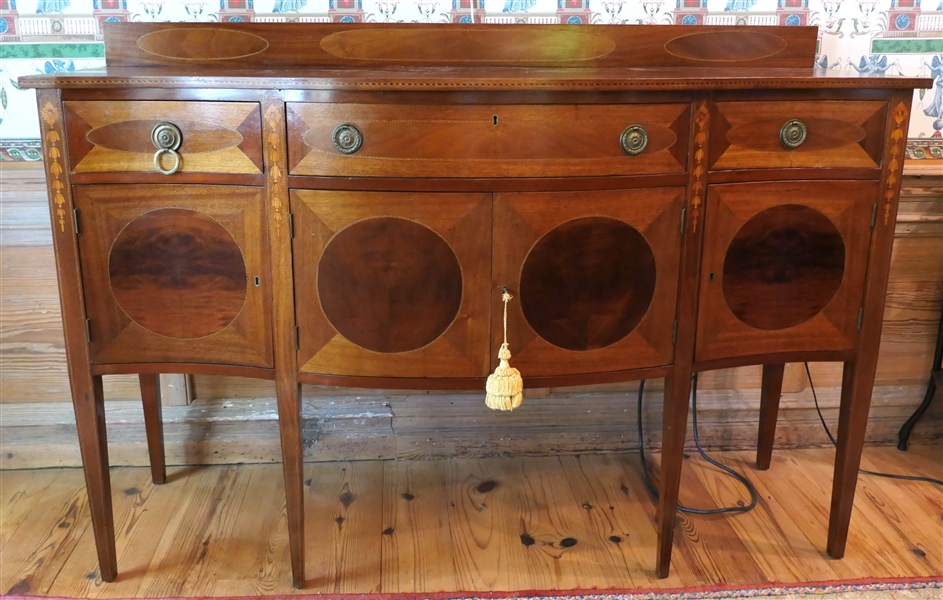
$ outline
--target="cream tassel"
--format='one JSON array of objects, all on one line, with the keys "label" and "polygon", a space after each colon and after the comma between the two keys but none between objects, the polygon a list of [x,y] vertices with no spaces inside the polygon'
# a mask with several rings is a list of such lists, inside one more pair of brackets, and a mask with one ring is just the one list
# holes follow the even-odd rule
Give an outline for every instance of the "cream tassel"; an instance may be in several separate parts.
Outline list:
[{"label": "cream tassel", "polygon": [[486,385],[486,404],[490,409],[506,411],[511,410],[521,405],[523,396],[523,382],[519,371],[509,365],[508,361],[511,357],[507,340],[507,306],[512,297],[504,286],[503,288],[502,299],[504,303],[504,315],[503,319],[504,333],[504,340],[500,348],[498,355],[500,362],[494,373],[488,377]]}]

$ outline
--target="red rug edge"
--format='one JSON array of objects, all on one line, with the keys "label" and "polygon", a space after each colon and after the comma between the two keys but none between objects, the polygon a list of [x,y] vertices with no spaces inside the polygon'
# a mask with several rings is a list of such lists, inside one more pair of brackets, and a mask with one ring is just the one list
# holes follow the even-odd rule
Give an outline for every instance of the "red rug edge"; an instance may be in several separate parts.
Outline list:
[{"label": "red rug edge", "polygon": [[[207,596],[148,598],[136,600],[240,600],[246,598],[263,598],[267,600],[302,600],[308,598],[320,600],[382,600],[405,599],[443,600],[469,598],[504,599],[553,597],[568,598],[603,594],[618,595],[705,593],[713,592],[759,590],[787,590],[809,588],[818,588],[919,583],[938,583],[943,588],[943,575],[938,576],[880,578],[795,582],[769,582],[757,584],[728,585],[723,584],[677,588],[601,588],[558,590],[478,591],[463,591],[420,593],[369,593],[335,594],[301,593],[292,595],[250,596],[229,596],[211,597]],[[78,600],[73,597],[0,594],[4,600]]]}]

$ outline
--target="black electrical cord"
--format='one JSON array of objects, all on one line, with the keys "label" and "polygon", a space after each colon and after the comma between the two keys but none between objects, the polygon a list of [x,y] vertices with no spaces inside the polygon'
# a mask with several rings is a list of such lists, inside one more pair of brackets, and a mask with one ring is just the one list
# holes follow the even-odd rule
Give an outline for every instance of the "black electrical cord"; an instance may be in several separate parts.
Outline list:
[{"label": "black electrical cord", "polygon": [[[891,479],[913,481],[925,482],[943,486],[943,480],[934,479],[934,478],[877,472],[863,469],[859,469],[859,472],[870,475],[880,477]],[[805,368],[809,380],[815,406],[818,416],[829,439],[833,445],[837,445],[836,439],[833,436],[826,423],[818,402],[808,362],[804,362]]]},{"label": "black electrical cord", "polygon": [[[708,462],[736,479],[745,486],[751,497],[750,504],[742,506],[738,505],[708,509],[691,508],[678,504],[677,510],[683,513],[705,515],[731,513],[745,513],[751,510],[758,504],[758,492],[751,482],[743,475],[709,457],[702,447],[699,439],[697,415],[697,373],[693,377],[692,412],[694,441],[699,454]],[[657,500],[659,496],[659,492],[652,482],[647,465],[644,448],[644,439],[642,419],[642,401],[645,381],[641,380],[639,388],[638,399],[638,426],[639,438],[638,445],[645,484],[649,491]]]}]

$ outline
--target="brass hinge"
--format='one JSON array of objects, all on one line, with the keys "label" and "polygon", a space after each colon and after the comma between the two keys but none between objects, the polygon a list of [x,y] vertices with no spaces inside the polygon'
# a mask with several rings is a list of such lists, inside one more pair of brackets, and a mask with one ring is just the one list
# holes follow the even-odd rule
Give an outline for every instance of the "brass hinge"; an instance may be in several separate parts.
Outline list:
[{"label": "brass hinge", "polygon": [[300,327],[296,326],[295,329],[295,334],[296,350],[300,350]]},{"label": "brass hinge", "polygon": [[862,327],[864,312],[864,308],[860,306],[859,310],[857,326],[857,330],[860,331]]},{"label": "brass hinge", "polygon": [[91,330],[90,319],[87,318],[85,321],[86,337],[86,341],[87,343],[91,343]]},{"label": "brass hinge", "polygon": [[294,226],[294,222],[293,213],[290,212],[288,216],[289,217],[289,221],[290,239],[294,239],[295,235]]},{"label": "brass hinge", "polygon": [[73,209],[73,215],[74,231],[76,235],[80,234],[79,213],[78,209]]},{"label": "brass hinge", "polygon": [[876,217],[878,206],[877,202],[872,206],[872,211],[870,225],[871,228],[874,228],[876,221]]},{"label": "brass hinge", "polygon": [[685,227],[686,207],[683,207],[681,213],[681,218],[680,233],[683,237]]},{"label": "brass hinge", "polygon": [[673,327],[672,340],[672,344],[675,344],[677,339],[678,323],[678,322],[677,318],[674,322]]}]

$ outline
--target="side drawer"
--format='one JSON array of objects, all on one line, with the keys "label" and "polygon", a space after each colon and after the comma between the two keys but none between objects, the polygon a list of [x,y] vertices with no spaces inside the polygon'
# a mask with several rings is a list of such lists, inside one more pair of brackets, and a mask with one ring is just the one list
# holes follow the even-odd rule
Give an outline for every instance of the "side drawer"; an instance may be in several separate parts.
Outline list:
[{"label": "side drawer", "polygon": [[[158,165],[167,172],[182,173],[261,174],[262,170],[261,122],[259,104],[249,102],[91,101],[66,101],[64,111],[68,135],[70,166],[73,173],[112,172],[160,172]],[[163,123],[171,124],[162,141],[153,140],[157,126]],[[156,156],[162,145],[169,147],[160,156]]]},{"label": "side drawer", "polygon": [[711,117],[710,170],[782,168],[853,168],[876,169],[880,167],[887,107],[885,101],[762,101],[758,102],[719,102],[713,105]]},{"label": "side drawer", "polygon": [[399,177],[550,177],[680,173],[686,170],[690,104],[608,105],[469,105],[457,106],[288,103],[289,168],[292,175]]}]

